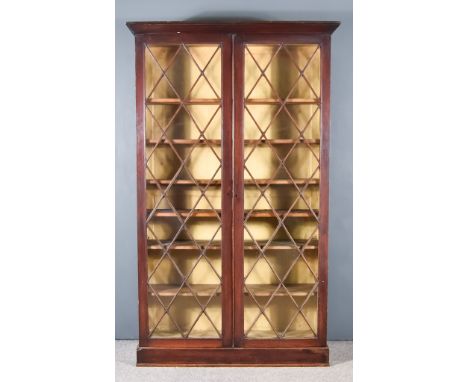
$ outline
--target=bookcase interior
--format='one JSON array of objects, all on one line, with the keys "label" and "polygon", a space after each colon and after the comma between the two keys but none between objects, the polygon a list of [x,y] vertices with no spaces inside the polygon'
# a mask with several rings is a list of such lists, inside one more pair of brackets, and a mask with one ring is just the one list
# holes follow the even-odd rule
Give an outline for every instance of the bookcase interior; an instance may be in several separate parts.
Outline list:
[{"label": "bookcase interior", "polygon": [[[222,218],[221,198],[223,152],[221,64],[222,48],[216,44],[147,44],[145,50],[145,137],[147,233],[148,245],[148,314],[150,338],[222,338],[221,267]],[[245,44],[244,89],[244,141],[235,143],[244,145],[244,335],[250,339],[273,338],[313,338],[317,336],[318,238],[320,159],[320,47],[314,44]]]}]

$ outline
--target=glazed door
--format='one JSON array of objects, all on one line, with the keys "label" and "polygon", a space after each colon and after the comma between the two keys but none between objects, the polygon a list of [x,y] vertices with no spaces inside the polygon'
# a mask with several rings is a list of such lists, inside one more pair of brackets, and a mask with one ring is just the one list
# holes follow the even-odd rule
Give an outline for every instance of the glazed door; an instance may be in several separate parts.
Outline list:
[{"label": "glazed door", "polygon": [[234,57],[235,64],[235,119],[234,174],[235,203],[234,218],[234,297],[235,317],[234,342],[236,346],[253,347],[284,347],[324,345],[326,340],[326,304],[327,284],[326,263],[328,212],[328,156],[329,38],[305,36],[249,36],[236,37]]},{"label": "glazed door", "polygon": [[179,34],[137,36],[138,175],[139,241],[140,346],[220,347],[232,345],[232,278],[231,274],[232,228],[232,131],[231,120],[232,98],[232,57],[231,40],[228,35],[191,35]]}]

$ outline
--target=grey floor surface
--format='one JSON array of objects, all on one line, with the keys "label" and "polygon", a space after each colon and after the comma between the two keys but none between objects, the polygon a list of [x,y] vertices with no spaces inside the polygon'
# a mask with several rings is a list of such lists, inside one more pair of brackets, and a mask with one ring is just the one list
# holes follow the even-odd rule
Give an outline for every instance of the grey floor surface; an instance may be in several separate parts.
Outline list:
[{"label": "grey floor surface", "polygon": [[121,340],[116,342],[116,381],[132,382],[136,381],[140,382],[151,381],[164,382],[175,381],[179,382],[184,381],[196,382],[200,381],[217,382],[227,381],[272,382],[290,382],[303,381],[325,382],[329,381],[338,382],[352,382],[352,371],[353,345],[352,341],[329,341],[331,367],[209,367],[135,367],[137,341],[125,341]]}]

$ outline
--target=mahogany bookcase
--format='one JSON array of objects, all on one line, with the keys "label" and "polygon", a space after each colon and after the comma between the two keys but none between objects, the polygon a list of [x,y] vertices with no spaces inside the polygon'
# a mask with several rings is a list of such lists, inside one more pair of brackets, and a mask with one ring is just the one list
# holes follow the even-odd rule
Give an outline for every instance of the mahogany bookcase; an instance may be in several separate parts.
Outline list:
[{"label": "mahogany bookcase", "polygon": [[327,328],[328,207],[329,181],[330,69],[330,39],[339,22],[232,22],[228,23],[128,22],[128,26],[135,36],[136,52],[136,84],[139,322],[138,365],[272,365],[328,365]]}]

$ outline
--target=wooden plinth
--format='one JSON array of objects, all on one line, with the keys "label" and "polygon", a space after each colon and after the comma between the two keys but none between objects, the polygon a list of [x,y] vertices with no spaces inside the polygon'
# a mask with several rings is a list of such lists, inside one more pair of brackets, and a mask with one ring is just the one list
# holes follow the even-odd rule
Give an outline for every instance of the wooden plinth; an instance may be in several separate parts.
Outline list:
[{"label": "wooden plinth", "polygon": [[139,347],[137,350],[137,366],[329,366],[329,351],[328,347],[291,348],[183,348],[167,348]]}]

